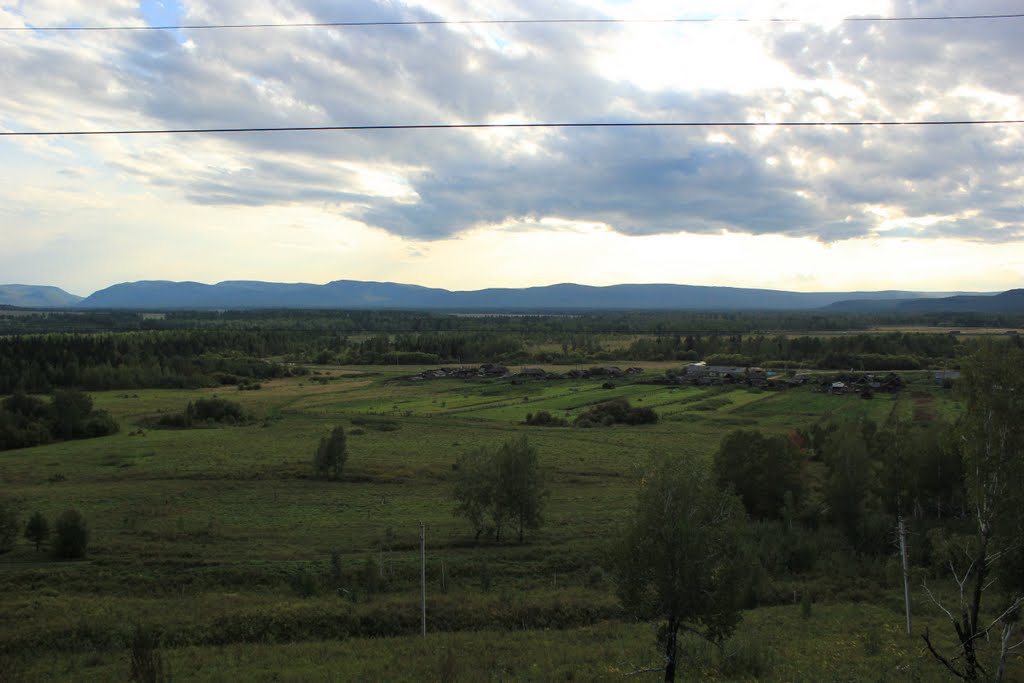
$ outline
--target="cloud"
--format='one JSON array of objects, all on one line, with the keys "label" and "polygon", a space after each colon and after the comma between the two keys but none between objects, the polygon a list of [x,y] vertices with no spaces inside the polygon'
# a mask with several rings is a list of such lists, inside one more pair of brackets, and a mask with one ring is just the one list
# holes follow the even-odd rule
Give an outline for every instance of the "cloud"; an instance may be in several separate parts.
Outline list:
[{"label": "cloud", "polygon": [[[21,85],[0,92],[0,124],[12,129],[166,128],[485,122],[945,119],[1024,117],[1024,72],[1007,67],[1024,57],[1018,22],[840,23],[831,14],[819,24],[730,26],[722,36],[743,32],[742,48],[732,52],[711,26],[657,26],[644,29],[659,50],[621,49],[637,32],[633,26],[512,25],[258,29],[170,33],[0,34],[0,61],[6,81]],[[747,233],[813,237],[827,243],[876,234],[997,241],[1018,240],[1024,223],[1019,195],[1024,162],[1019,129],[988,127],[777,129],[556,129],[500,131],[393,131],[245,134],[75,140],[72,148],[127,179],[199,206],[315,206],[403,237],[434,241],[484,226],[549,219],[599,224],[624,235]],[[327,0],[296,0],[289,4],[231,1],[181,3],[183,22],[212,23],[552,16],[549,3],[445,3],[427,7],[382,1],[358,3],[343,11]],[[47,1],[5,10],[4,22],[143,23],[136,2],[110,2],[97,14],[91,3]],[[894,15],[961,13],[951,2],[894,2]],[[600,8],[579,5],[560,8],[559,16],[601,16]],[[910,219],[904,228],[887,224],[885,215]],[[951,216],[945,222],[911,221],[926,216]],[[995,2],[985,9],[996,13],[1012,4]],[[766,6],[761,16],[791,13]],[[609,64],[609,53],[630,61]]]}]

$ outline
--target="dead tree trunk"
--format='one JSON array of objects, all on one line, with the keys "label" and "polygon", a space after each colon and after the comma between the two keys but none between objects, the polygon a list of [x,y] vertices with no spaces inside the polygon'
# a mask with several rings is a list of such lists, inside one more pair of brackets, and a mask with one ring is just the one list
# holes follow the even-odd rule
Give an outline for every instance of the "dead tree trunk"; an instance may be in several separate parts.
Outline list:
[{"label": "dead tree trunk", "polygon": [[668,622],[665,635],[665,659],[666,661],[664,683],[674,683],[677,665],[677,660],[678,652],[677,643],[679,624],[673,616]]}]

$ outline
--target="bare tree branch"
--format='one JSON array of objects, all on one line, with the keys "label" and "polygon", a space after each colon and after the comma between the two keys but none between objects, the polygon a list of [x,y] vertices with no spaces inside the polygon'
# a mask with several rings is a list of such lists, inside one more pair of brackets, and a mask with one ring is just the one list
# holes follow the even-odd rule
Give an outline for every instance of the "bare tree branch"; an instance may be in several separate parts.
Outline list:
[{"label": "bare tree branch", "polygon": [[948,618],[952,623],[956,623],[956,619],[954,618],[952,614],[946,607],[941,604],[928,587],[926,583],[923,583],[922,586],[926,592],[933,603],[940,609],[945,613]]},{"label": "bare tree branch", "polygon": [[926,628],[922,637],[932,655],[937,659],[952,673],[960,679],[967,680],[966,675],[957,670],[948,659],[940,654],[933,646],[929,636],[929,630]]},{"label": "bare tree branch", "polygon": [[661,673],[664,669],[663,665],[644,668],[636,668],[633,670],[628,672],[624,672],[623,676],[627,677],[632,676],[648,673]]}]

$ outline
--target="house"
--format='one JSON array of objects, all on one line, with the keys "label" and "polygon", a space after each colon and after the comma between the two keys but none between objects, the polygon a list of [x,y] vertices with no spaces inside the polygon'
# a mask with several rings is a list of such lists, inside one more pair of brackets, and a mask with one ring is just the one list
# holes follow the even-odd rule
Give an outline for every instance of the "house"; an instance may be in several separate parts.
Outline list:
[{"label": "house", "polygon": [[690,363],[685,368],[685,376],[692,380],[702,377],[707,373],[707,366],[705,362],[701,361],[702,362]]},{"label": "house", "polygon": [[763,368],[757,367],[750,367],[746,369],[746,379],[751,386],[764,388],[768,383],[768,373]]},{"label": "house", "polygon": [[491,363],[487,363],[479,367],[478,374],[486,377],[503,376],[508,374],[508,369],[503,365]]},{"label": "house", "polygon": [[734,366],[707,366],[706,371],[706,375],[711,378],[720,382],[732,382],[743,381],[748,377],[747,368]]}]

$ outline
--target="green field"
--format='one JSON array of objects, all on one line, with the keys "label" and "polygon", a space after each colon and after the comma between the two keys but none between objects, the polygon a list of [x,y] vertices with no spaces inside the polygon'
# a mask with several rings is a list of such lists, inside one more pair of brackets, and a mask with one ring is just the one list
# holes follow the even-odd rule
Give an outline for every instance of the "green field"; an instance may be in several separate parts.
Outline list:
[{"label": "green field", "polygon": [[[743,426],[781,434],[828,417],[839,421],[924,410],[951,415],[958,409],[950,395],[926,383],[870,400],[792,389],[782,392],[740,388],[670,387],[620,379],[612,390],[593,380],[536,381],[513,386],[506,380],[408,381],[410,367],[320,367],[313,376],[267,381],[259,392],[228,389],[111,391],[93,394],[96,406],[112,412],[123,428],[114,436],[0,452],[0,482],[24,518],[38,509],[51,519],[70,506],[84,513],[93,535],[87,560],[58,563],[23,540],[0,563],[0,680],[114,680],[128,677],[127,646],[136,623],[156,629],[175,678],[194,680],[612,680],[658,661],[652,626],[624,621],[607,570],[607,551],[633,508],[639,477],[653,454],[679,454],[696,463],[710,458],[724,434]],[[735,644],[751,662],[737,669],[694,642],[684,674],[690,680],[750,680],[754,670],[767,680],[913,680],[941,680],[941,670],[923,655],[920,642],[899,636],[901,596],[882,562],[874,576],[831,579],[828,561],[812,572],[764,588],[766,606],[748,612]],[[492,447],[521,434],[537,447],[550,493],[542,527],[523,543],[474,542],[468,524],[452,515],[451,472],[458,455],[480,446]],[[658,425],[581,428],[524,426],[525,414],[545,410],[570,420],[589,407],[617,396],[658,411]],[[139,427],[196,399],[216,395],[242,403],[255,418],[243,426],[178,430]],[[340,482],[314,479],[311,458],[320,437],[338,424],[347,430],[349,458]],[[429,639],[418,640],[419,524],[426,526]],[[791,603],[809,585],[822,601],[808,623]],[[915,607],[938,630],[942,628],[922,595],[914,595]]]}]

